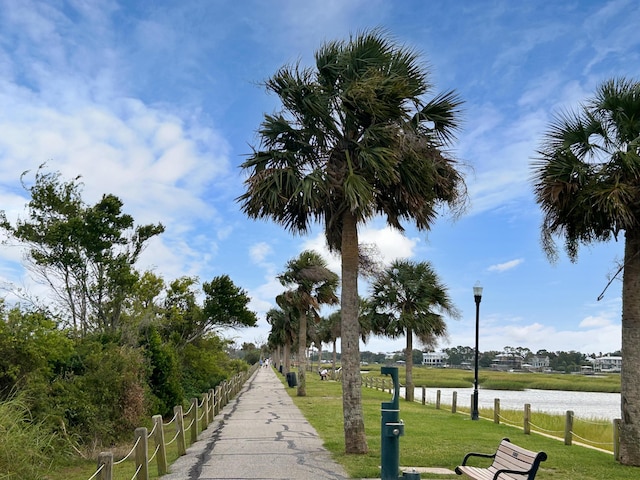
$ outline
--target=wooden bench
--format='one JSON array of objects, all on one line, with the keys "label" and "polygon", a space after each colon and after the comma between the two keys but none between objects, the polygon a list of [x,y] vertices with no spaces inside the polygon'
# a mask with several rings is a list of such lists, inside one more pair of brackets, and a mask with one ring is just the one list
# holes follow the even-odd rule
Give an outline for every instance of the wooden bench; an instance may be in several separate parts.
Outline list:
[{"label": "wooden bench", "polygon": [[[533,480],[535,477],[541,462],[546,460],[547,456],[545,452],[534,452],[518,446],[510,442],[508,438],[504,438],[499,445],[498,449],[494,454],[472,453],[466,454],[461,465],[455,468],[455,472],[459,475],[463,474],[473,479],[480,480]],[[467,461],[472,457],[476,457],[493,459],[493,463],[487,468],[468,466]]]}]

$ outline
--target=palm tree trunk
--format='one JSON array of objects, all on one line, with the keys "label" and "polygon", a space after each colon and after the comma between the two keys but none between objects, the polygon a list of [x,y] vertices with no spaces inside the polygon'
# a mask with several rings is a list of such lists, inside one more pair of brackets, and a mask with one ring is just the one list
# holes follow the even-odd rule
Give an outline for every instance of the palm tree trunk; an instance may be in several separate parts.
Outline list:
[{"label": "palm tree trunk", "polygon": [[332,363],[332,368],[333,374],[332,372],[332,377],[335,381],[336,375],[337,355],[337,339],[334,339],[333,342]]},{"label": "palm tree trunk", "polygon": [[306,356],[307,321],[306,312],[299,315],[299,327],[298,350],[298,379],[297,396],[306,396],[306,369],[307,365]]},{"label": "palm tree trunk", "polygon": [[291,367],[290,360],[290,343],[291,342],[287,341],[284,346],[284,365],[283,372],[285,375],[290,372]]},{"label": "palm tree trunk", "polygon": [[623,284],[622,327],[622,362],[621,385],[621,406],[622,416],[620,430],[620,463],[627,465],[640,466],[640,384],[637,380],[640,376],[640,234],[640,230],[630,230],[625,233],[625,251]]},{"label": "palm tree trunk", "polygon": [[365,454],[368,450],[364,425],[364,417],[362,408],[359,339],[359,329],[358,268],[358,237],[356,219],[352,213],[347,211],[343,216],[341,245],[342,265],[341,313],[342,317],[341,332],[343,409],[345,444],[345,450],[347,454]]},{"label": "palm tree trunk", "polygon": [[280,371],[280,368],[282,364],[282,348],[281,344],[276,346],[275,363],[275,367],[277,371]]},{"label": "palm tree trunk", "polygon": [[414,402],[414,387],[412,377],[413,360],[412,353],[413,347],[412,349],[413,332],[411,328],[407,328],[406,348],[405,359],[406,376],[405,397],[406,401]]}]

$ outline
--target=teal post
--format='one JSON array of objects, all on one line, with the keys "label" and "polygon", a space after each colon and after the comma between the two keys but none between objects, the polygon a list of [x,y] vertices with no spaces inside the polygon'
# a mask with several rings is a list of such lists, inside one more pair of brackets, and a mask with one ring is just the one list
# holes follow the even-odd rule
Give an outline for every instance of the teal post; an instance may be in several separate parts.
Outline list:
[{"label": "teal post", "polygon": [[399,475],[399,437],[404,434],[404,424],[400,421],[399,414],[399,407],[400,389],[398,377],[398,368],[385,366],[380,368],[383,375],[390,375],[393,383],[393,395],[390,402],[383,402],[381,405],[381,480],[397,480]]}]

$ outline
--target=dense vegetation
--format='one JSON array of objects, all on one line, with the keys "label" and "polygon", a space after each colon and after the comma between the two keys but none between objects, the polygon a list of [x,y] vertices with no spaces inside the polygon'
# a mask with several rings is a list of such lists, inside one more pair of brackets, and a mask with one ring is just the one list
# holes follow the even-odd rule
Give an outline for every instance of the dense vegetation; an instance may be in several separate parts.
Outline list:
[{"label": "dense vegetation", "polygon": [[3,433],[0,447],[0,472],[8,478],[41,479],[50,462],[71,455],[91,456],[96,450],[130,440],[135,427],[145,425],[153,414],[171,415],[173,407],[199,395],[257,361],[260,354],[253,345],[245,345],[244,355],[232,355],[230,342],[215,333],[219,327],[252,326],[256,321],[256,315],[247,309],[249,298],[228,276],[222,275],[200,285],[196,278],[184,277],[168,282],[151,272],[139,272],[134,266],[148,239],[163,232],[161,225],[134,226],[133,219],[121,211],[122,203],[114,196],[106,195],[96,205],[88,206],[82,201],[77,179],[66,183],[56,174],[44,174],[39,169],[33,186],[27,188],[32,196],[26,219],[9,222],[3,212],[0,226],[11,240],[27,247],[27,267],[49,286],[49,295],[39,299],[22,295],[23,302],[11,305],[0,300],[0,429]]}]

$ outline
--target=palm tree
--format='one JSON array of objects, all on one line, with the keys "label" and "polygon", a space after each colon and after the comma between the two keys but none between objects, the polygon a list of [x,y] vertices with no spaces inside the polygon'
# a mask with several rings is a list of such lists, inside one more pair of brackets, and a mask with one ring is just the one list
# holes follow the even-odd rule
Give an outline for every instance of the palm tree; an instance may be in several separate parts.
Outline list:
[{"label": "palm tree", "polygon": [[283,375],[290,372],[290,350],[293,343],[293,338],[297,329],[297,319],[292,314],[291,310],[285,304],[283,308],[273,308],[268,311],[266,315],[266,320],[271,326],[271,330],[269,336],[269,342],[282,346],[283,351],[282,355],[284,364],[282,371]]},{"label": "palm tree", "polygon": [[640,83],[622,78],[607,81],[598,86],[594,97],[580,107],[578,111],[564,113],[556,117],[545,134],[539,156],[533,164],[534,190],[537,202],[543,210],[542,236],[543,246],[551,261],[558,258],[553,236],[562,236],[570,259],[576,262],[579,245],[619,238],[620,231],[624,231],[625,241],[622,294],[622,354],[624,361],[621,378],[622,420],[620,430],[620,460],[623,464],[640,466],[640,290],[638,286],[640,279]]},{"label": "palm tree", "polygon": [[466,199],[463,180],[456,163],[445,150],[456,130],[460,101],[454,91],[438,95],[427,101],[423,98],[431,91],[428,74],[421,64],[417,53],[388,39],[380,29],[360,33],[348,41],[326,42],[315,54],[315,68],[302,68],[298,65],[283,67],[266,82],[266,89],[278,95],[283,107],[282,112],[266,115],[259,132],[262,143],[241,166],[249,172],[245,193],[238,198],[245,213],[252,218],[271,218],[294,233],[305,234],[317,222],[322,223],[329,249],[341,253],[341,294],[342,328],[341,335],[344,431],[346,453],[367,453],[361,397],[358,307],[359,242],[357,226],[382,215],[389,225],[403,231],[402,221],[413,221],[418,229],[428,229],[435,219],[442,204],[460,208]]},{"label": "palm tree", "polygon": [[338,283],[338,277],[335,273],[328,269],[326,261],[316,252],[307,250],[302,252],[298,257],[287,262],[285,271],[277,276],[283,286],[288,287],[294,286],[295,290],[287,290],[282,295],[298,314],[298,372],[299,378],[297,396],[306,396],[306,364],[307,328],[307,318],[311,317],[317,321],[320,319],[319,308],[324,304],[332,305],[338,303],[338,299],[335,293]]},{"label": "palm tree", "polygon": [[427,262],[413,262],[406,260],[396,260],[371,284],[372,294],[368,301],[368,316],[371,320],[373,332],[395,338],[406,336],[405,360],[406,364],[406,401],[414,401],[414,387],[412,378],[413,356],[413,336],[415,335],[423,345],[432,346],[437,337],[446,336],[446,325],[442,314],[455,318],[459,315],[448,294],[446,287],[442,284],[432,266]]}]

